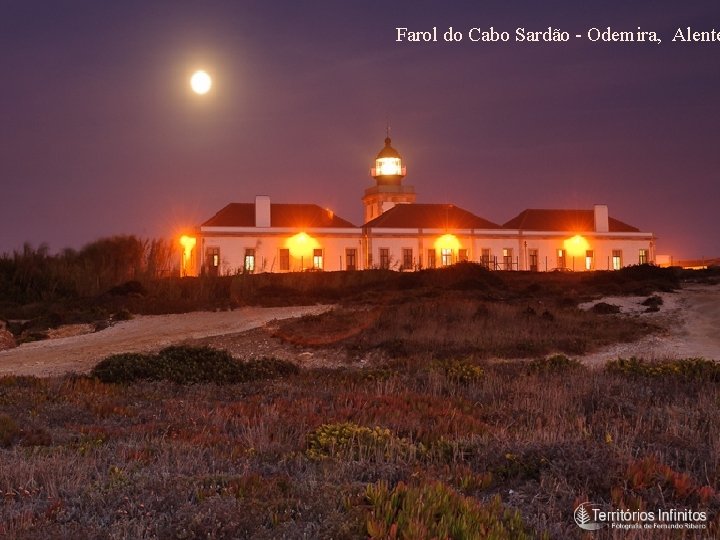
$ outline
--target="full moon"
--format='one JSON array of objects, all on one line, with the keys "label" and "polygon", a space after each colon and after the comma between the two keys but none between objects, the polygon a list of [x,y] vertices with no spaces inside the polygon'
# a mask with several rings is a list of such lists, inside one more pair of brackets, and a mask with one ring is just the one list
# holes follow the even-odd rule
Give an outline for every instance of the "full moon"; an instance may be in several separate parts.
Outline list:
[{"label": "full moon", "polygon": [[190,80],[191,87],[194,92],[201,95],[205,94],[211,89],[212,85],[212,80],[210,76],[206,71],[202,70],[197,70],[192,76]]}]

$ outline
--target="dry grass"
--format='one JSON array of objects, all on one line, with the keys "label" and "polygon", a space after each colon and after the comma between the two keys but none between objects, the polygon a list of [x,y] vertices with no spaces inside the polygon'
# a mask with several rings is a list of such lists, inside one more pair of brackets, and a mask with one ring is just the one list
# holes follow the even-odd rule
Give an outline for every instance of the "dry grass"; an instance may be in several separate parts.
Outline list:
[{"label": "dry grass", "polygon": [[480,358],[528,358],[539,357],[555,352],[582,354],[612,343],[633,341],[654,330],[654,326],[637,319],[608,317],[570,307],[558,307],[539,300],[530,300],[510,302],[492,302],[469,298],[458,293],[446,293],[440,297],[405,297],[403,301],[369,309],[341,308],[319,315],[281,322],[275,335],[290,343],[311,346],[340,346],[352,351],[382,350],[392,357],[399,358],[421,354],[431,354],[436,357],[450,357],[469,355]]},{"label": "dry grass", "polygon": [[[610,342],[629,340],[652,329],[631,320],[576,311],[575,303],[602,290],[654,290],[668,285],[667,276],[645,268],[617,274],[614,282],[602,274],[583,276],[494,275],[469,266],[446,272],[408,274],[368,273],[356,278],[349,273],[331,276],[328,291],[337,293],[346,306],[333,313],[278,326],[277,335],[293,344],[387,353],[388,361],[362,369],[307,369],[282,378],[221,385],[141,381],[126,385],[107,384],[87,377],[46,378],[0,377],[0,536],[24,539],[65,538],[363,538],[398,533],[444,534],[433,516],[452,511],[454,527],[475,527],[479,518],[485,530],[527,531],[529,537],[583,538],[571,517],[575,504],[588,500],[624,508],[686,508],[708,510],[712,518],[707,531],[660,534],[656,538],[703,538],[720,536],[720,387],[701,361],[654,370],[635,363],[630,368],[591,372],[560,356],[546,362],[486,361],[488,357],[539,357],[548,352],[580,353]],[[237,280],[234,292],[260,298],[263,287],[292,287],[292,276],[272,281]],[[299,295],[308,298],[327,276],[302,277]],[[428,501],[426,508],[402,504],[402,497]],[[608,534],[606,538],[643,538],[632,533]],[[650,272],[650,284],[632,272]]]},{"label": "dry grass", "polygon": [[[708,508],[714,517],[720,506],[720,386],[709,381],[666,376],[639,378],[621,373],[590,372],[576,367],[543,371],[519,363],[483,365],[482,376],[469,383],[456,380],[442,363],[405,360],[356,378],[346,370],[309,371],[283,381],[220,386],[141,383],[125,386],[105,384],[85,377],[0,379],[0,405],[16,429],[8,448],[0,451],[0,484],[5,500],[0,509],[0,534],[21,538],[77,537],[252,538],[366,538],[371,516],[364,494],[369,486],[382,481],[393,487],[400,481],[416,486],[441,484],[486,504],[499,495],[504,506],[519,511],[525,526],[558,538],[580,537],[570,517],[574,503],[585,499],[632,506]],[[309,450],[322,425],[349,425],[360,434],[349,446],[354,451],[328,450],[328,457],[318,460]],[[364,440],[379,429],[383,439],[414,451],[379,451]],[[716,519],[710,535],[718,532]]]}]

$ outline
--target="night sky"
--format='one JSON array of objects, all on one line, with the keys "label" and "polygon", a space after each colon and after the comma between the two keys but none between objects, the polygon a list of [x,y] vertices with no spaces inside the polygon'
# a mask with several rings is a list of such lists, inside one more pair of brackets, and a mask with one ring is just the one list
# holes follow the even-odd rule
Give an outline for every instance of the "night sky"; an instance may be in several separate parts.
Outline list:
[{"label": "night sky", "polygon": [[[388,117],[394,145],[403,156],[419,202],[453,203],[501,224],[527,208],[590,208],[597,203],[609,204],[611,216],[658,235],[657,253],[683,258],[720,256],[720,43],[672,43],[677,27],[701,31],[720,30],[719,2],[565,2],[229,1],[135,1],[3,0],[0,9],[0,253],[46,242],[53,252],[117,233],[169,238],[205,220],[229,202],[251,202],[257,194],[269,194],[274,202],[318,203],[360,226],[363,190],[373,184],[368,171],[383,143]],[[573,36],[609,26],[618,31],[656,30],[663,43],[593,43]],[[515,28],[545,30],[550,25],[573,35],[568,43],[515,43]],[[509,43],[470,43],[467,30],[492,27],[512,34]],[[428,31],[435,25],[440,41],[433,43],[396,42],[396,27]],[[192,95],[187,81],[195,69],[207,69],[215,84],[207,96]],[[443,42],[441,35],[450,25],[465,35],[461,43]]]}]

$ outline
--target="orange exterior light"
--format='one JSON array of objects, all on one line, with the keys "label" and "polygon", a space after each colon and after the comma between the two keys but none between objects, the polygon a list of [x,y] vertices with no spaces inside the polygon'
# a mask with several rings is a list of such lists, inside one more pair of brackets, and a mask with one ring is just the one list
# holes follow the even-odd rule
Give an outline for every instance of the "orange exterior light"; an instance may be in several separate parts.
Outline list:
[{"label": "orange exterior light", "polygon": [[193,275],[192,262],[192,253],[198,240],[194,237],[184,235],[180,237],[179,242],[183,249],[181,271],[181,276]]},{"label": "orange exterior light", "polygon": [[585,257],[586,253],[590,246],[589,242],[581,235],[576,235],[572,237],[567,239],[563,243],[564,248],[569,256]]},{"label": "orange exterior light", "polygon": [[441,236],[435,241],[434,246],[436,250],[446,249],[450,249],[454,251],[454,252],[460,248],[460,243],[456,236],[451,234],[446,234]]},{"label": "orange exterior light", "polygon": [[301,232],[287,239],[285,245],[290,251],[291,256],[295,258],[306,258],[307,261],[310,261],[313,255],[314,249],[321,247],[316,240],[305,232]]}]

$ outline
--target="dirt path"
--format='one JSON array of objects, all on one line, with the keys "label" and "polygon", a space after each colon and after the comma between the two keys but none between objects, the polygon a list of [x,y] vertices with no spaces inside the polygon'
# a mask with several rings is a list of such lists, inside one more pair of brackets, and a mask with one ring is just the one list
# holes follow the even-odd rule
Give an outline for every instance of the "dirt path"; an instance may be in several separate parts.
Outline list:
[{"label": "dirt path", "polygon": [[105,330],[99,332],[28,343],[14,349],[0,352],[0,376],[9,374],[42,376],[57,375],[70,371],[83,372],[88,370],[104,357],[115,353],[152,351],[185,340],[237,333],[263,326],[270,321],[326,311],[331,306],[303,306],[299,307],[265,308],[243,308],[226,312],[198,312],[182,314],[154,316],[139,316],[129,321],[120,322]]},{"label": "dirt path", "polygon": [[659,313],[639,314],[645,308],[639,304],[646,298],[607,298],[602,301],[622,306],[622,312],[656,321],[665,329],[664,333],[649,336],[632,343],[613,345],[597,352],[584,356],[581,360],[587,365],[593,367],[603,366],[607,361],[635,356],[649,360],[679,359],[697,357],[720,361],[720,285],[689,285],[675,293],[659,293],[664,301]]}]

